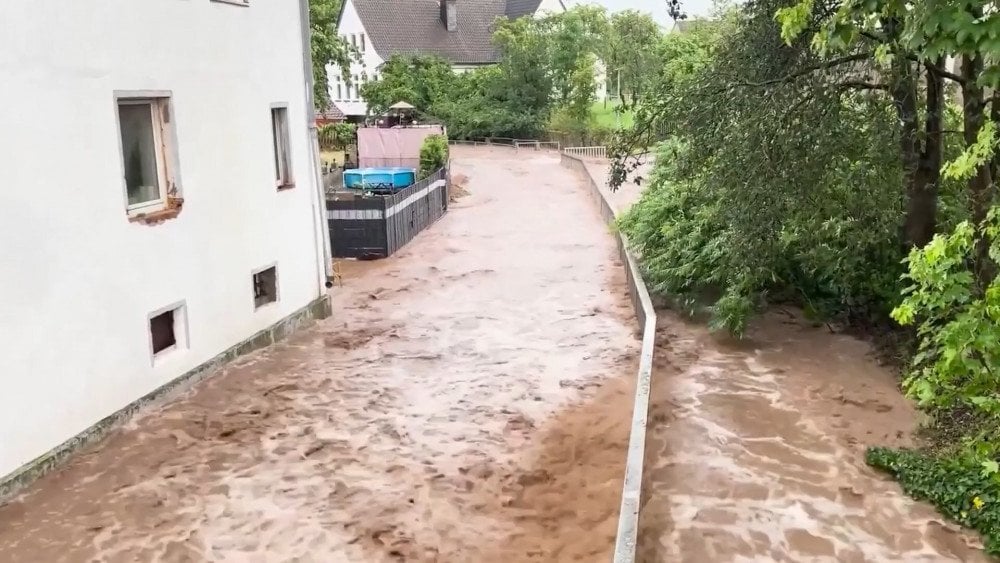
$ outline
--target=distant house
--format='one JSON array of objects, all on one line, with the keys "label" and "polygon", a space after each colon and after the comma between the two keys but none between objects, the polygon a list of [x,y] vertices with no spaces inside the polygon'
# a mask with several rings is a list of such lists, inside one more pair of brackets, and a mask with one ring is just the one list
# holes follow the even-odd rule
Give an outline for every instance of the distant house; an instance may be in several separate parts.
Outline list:
[{"label": "distant house", "polygon": [[499,62],[501,56],[491,41],[495,21],[500,17],[515,18],[565,10],[562,0],[482,0],[470,1],[444,0],[345,0],[339,17],[338,34],[361,52],[361,60],[351,64],[349,84],[344,82],[339,68],[330,68],[330,95],[334,105],[350,119],[357,120],[367,114],[367,106],[360,96],[360,85],[377,78],[381,65],[393,55],[438,55],[451,62],[454,71],[463,72]]}]

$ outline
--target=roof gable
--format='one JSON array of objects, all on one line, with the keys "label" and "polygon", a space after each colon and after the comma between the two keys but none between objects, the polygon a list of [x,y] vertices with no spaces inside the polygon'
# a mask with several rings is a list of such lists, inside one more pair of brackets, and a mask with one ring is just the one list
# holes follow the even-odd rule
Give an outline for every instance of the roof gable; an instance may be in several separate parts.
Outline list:
[{"label": "roof gable", "polygon": [[370,43],[380,56],[387,59],[393,55],[436,54],[454,63],[481,64],[499,62],[500,56],[492,41],[492,31],[496,19],[503,16],[513,18],[534,13],[542,0],[456,0],[458,26],[456,30],[449,32],[441,20],[439,0],[351,0],[363,24]]}]

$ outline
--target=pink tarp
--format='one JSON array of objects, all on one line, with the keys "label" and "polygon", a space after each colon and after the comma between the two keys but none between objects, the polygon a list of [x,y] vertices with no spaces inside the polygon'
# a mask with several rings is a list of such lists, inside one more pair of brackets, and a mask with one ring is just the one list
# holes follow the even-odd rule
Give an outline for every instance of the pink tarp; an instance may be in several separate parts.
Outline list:
[{"label": "pink tarp", "polygon": [[393,128],[359,128],[357,132],[359,167],[398,166],[412,168],[419,168],[419,154],[421,145],[426,137],[435,134],[443,134],[442,126],[430,125],[419,127]]}]

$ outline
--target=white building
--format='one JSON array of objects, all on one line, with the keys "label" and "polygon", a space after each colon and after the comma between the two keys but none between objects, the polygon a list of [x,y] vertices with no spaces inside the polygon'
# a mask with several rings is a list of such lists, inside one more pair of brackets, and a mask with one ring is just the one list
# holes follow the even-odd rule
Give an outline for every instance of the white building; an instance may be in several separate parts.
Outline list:
[{"label": "white building", "polygon": [[360,60],[353,63],[350,70],[351,83],[344,82],[339,67],[329,68],[331,101],[349,118],[358,118],[366,115],[367,107],[360,94],[360,86],[368,81],[377,79],[380,66],[394,54],[434,54],[451,61],[454,72],[462,72],[499,62],[501,56],[492,42],[493,23],[501,16],[511,18],[563,11],[563,0],[408,0],[404,3],[381,0],[344,0],[338,26],[338,34],[361,52]]},{"label": "white building", "polygon": [[311,116],[311,74],[303,41],[303,13],[298,2],[266,0],[4,0],[0,5],[0,142],[4,185],[0,191],[0,287],[8,298],[0,315],[0,495],[37,474],[171,384],[194,377],[236,355],[284,336],[303,320],[330,314],[325,288],[327,239],[309,127]]}]

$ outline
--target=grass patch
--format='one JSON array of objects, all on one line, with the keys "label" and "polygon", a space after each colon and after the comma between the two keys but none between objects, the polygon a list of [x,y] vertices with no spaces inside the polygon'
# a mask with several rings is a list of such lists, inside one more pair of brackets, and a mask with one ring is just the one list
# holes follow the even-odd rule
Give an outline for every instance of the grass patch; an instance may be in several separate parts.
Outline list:
[{"label": "grass patch", "polygon": [[[606,103],[601,101],[595,102],[592,106],[592,114],[597,124],[603,127],[613,129],[618,128],[619,124],[615,111],[618,106],[617,102],[609,100]],[[626,111],[621,113],[620,122],[620,128],[631,128],[633,124],[633,115],[631,111]]]}]

